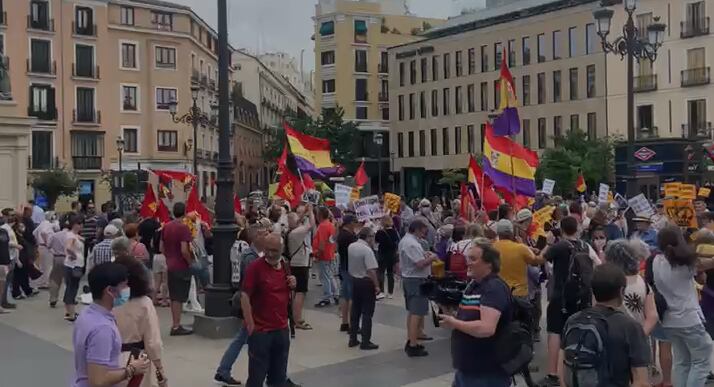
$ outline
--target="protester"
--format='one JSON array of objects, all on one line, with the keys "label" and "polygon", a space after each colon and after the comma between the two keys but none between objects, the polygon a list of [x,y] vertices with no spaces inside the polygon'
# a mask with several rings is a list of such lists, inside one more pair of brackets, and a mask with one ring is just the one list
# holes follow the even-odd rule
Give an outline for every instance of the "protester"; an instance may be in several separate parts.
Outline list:
[{"label": "protester", "polygon": [[631,220],[634,222],[636,228],[631,237],[639,239],[646,243],[652,249],[657,248],[657,231],[652,227],[652,223],[651,219],[644,217],[635,217]]},{"label": "protester", "polygon": [[[358,232],[359,239],[348,246],[348,270],[353,282],[353,296],[351,310],[349,347],[354,347],[359,345],[361,350],[375,350],[380,348],[371,341],[372,333],[372,319],[375,309],[376,295],[381,293],[376,272],[379,266],[374,254],[373,248],[375,244],[375,234],[372,229],[365,227]],[[358,332],[361,337],[361,343],[357,338]]]},{"label": "protester", "polygon": [[423,245],[424,250],[431,250],[434,246],[436,242],[436,232],[440,225],[440,224],[432,211],[432,204],[428,199],[424,199],[419,202],[418,213],[415,214],[412,221],[418,220],[427,227],[427,231],[421,242]]},{"label": "protester", "polygon": [[99,217],[96,213],[96,209],[94,203],[88,202],[85,208],[85,212],[84,219],[82,227],[82,236],[85,241],[85,256],[89,256],[89,252],[95,244],[98,238],[98,224],[97,224]]},{"label": "protester", "polygon": [[34,237],[37,244],[38,257],[37,264],[38,268],[43,274],[36,280],[32,283],[39,289],[49,289],[49,280],[53,259],[51,251],[49,249],[49,239],[56,231],[52,222],[56,220],[55,212],[50,211],[44,213],[45,217],[37,226],[33,232]]},{"label": "protester", "polygon": [[35,258],[34,253],[35,249],[31,246],[31,242],[26,239],[26,223],[17,221],[12,228],[16,235],[18,244],[22,247],[19,251],[19,255],[15,265],[12,289],[12,297],[17,300],[37,295],[40,292],[30,286],[30,275],[35,278],[39,277],[38,270],[35,266]]},{"label": "protester", "polygon": [[[387,290],[387,297],[392,300],[394,291],[394,268],[397,262],[397,250],[400,238],[399,234],[394,227],[394,223],[391,216],[387,215],[382,218],[382,228],[376,232],[375,239],[378,246],[377,252],[379,267],[378,273],[379,287],[382,291],[377,296],[377,300],[385,298],[384,290]],[[385,281],[387,286],[385,289]]]},{"label": "protester", "polygon": [[60,290],[65,278],[64,262],[67,254],[66,249],[67,241],[70,233],[68,219],[73,216],[71,213],[64,216],[60,222],[62,230],[57,232],[50,236],[48,243],[49,250],[52,254],[53,258],[52,266],[49,278],[49,304],[51,308],[55,308],[59,297]]},{"label": "protester", "polygon": [[[6,229],[0,226],[0,299],[5,300],[7,297],[7,290],[6,283],[10,269],[11,260],[10,257],[10,237]],[[7,310],[15,306],[13,305],[9,308],[7,307],[11,304],[2,303],[0,306],[0,314],[4,314],[8,312]],[[0,224],[4,224],[6,220],[4,216],[0,213]]]},{"label": "protester", "polygon": [[84,247],[84,242],[81,233],[82,221],[80,215],[72,215],[68,222],[69,229],[66,238],[64,269],[65,293],[64,291],[63,302],[65,306],[65,320],[74,322],[79,314],[76,313],[77,295],[80,281],[84,273],[85,266]]},{"label": "protester", "polygon": [[32,209],[32,213],[31,217],[36,226],[37,226],[45,220],[46,216],[44,209],[38,205],[37,204],[34,200],[29,200],[28,203],[31,207]]},{"label": "protester", "polygon": [[339,258],[339,275],[341,279],[340,298],[340,310],[342,322],[340,328],[340,332],[350,332],[350,313],[353,291],[352,279],[348,270],[348,248],[353,242],[357,241],[357,233],[361,227],[357,221],[357,218],[353,215],[348,214],[343,217],[342,225],[337,236],[337,247]]},{"label": "protester", "polygon": [[160,249],[166,258],[167,263],[169,296],[171,303],[172,324],[170,334],[172,336],[190,335],[194,332],[180,325],[183,304],[188,300],[190,287],[191,275],[189,268],[193,260],[190,248],[190,244],[192,240],[191,232],[184,222],[185,210],[185,204],[181,202],[176,202],[173,209],[174,220],[164,225],[163,229]]},{"label": "protester", "polygon": [[9,237],[9,254],[10,262],[8,265],[8,271],[5,285],[2,294],[2,298],[0,301],[0,306],[7,309],[12,309],[16,308],[16,305],[10,301],[9,295],[11,295],[15,274],[15,268],[17,264],[20,252],[20,250],[24,247],[18,243],[18,239],[14,229],[17,219],[15,211],[11,208],[6,208],[2,210],[2,215],[5,221],[0,227],[6,231]]},{"label": "protester", "polygon": [[502,219],[497,222],[497,232],[499,240],[493,244],[493,248],[500,253],[500,266],[499,275],[508,285],[512,292],[513,296],[526,299],[528,295],[528,265],[537,266],[543,264],[544,260],[533,253],[529,247],[524,244],[515,241],[514,228],[513,223],[506,219]]},{"label": "protester", "polygon": [[314,306],[321,307],[329,306],[334,299],[335,304],[339,303],[339,300],[333,267],[335,258],[336,245],[335,234],[335,228],[330,219],[330,211],[325,207],[320,207],[317,211],[317,217],[318,225],[317,230],[312,242],[313,252],[315,258],[318,262],[320,280],[323,291],[323,299]]},{"label": "protester", "polygon": [[306,238],[316,225],[313,209],[311,205],[305,207],[301,207],[303,213],[289,213],[287,217],[288,228],[286,242],[287,259],[290,266],[291,274],[296,277],[296,281],[295,296],[292,303],[293,313],[293,318],[295,322],[295,328],[305,330],[310,330],[313,328],[303,319],[303,308],[306,295],[308,291],[310,260],[307,249]]},{"label": "protester", "polygon": [[111,262],[113,258],[111,246],[113,240],[121,235],[119,230],[112,224],[109,224],[103,228],[103,239],[94,246],[89,256],[89,260],[90,268],[101,263]]},{"label": "protester", "polygon": [[131,223],[124,226],[124,235],[131,241],[130,248],[130,254],[141,262],[148,267],[149,265],[149,252],[147,248],[143,243],[139,241],[138,224],[134,223]]}]

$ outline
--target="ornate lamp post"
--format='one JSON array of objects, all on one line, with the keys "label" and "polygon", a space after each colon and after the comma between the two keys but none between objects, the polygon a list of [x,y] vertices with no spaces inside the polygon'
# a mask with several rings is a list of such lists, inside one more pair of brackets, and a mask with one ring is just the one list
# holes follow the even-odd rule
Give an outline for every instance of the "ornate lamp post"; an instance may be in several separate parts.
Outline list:
[{"label": "ornate lamp post", "polygon": [[122,160],[123,152],[125,147],[125,143],[124,139],[120,136],[118,136],[116,142],[116,147],[118,154],[118,175],[115,181],[115,189],[117,192],[119,211],[121,214],[122,210],[122,201],[119,194],[123,192],[123,164]]},{"label": "ornate lamp post", "polygon": [[377,149],[378,154],[377,157],[378,181],[378,191],[381,196],[382,192],[382,179],[381,160],[382,152],[383,138],[383,134],[380,132],[375,132],[373,135],[373,142],[378,146]]},{"label": "ornate lamp post", "polygon": [[[198,180],[197,137],[198,125],[205,128],[211,124],[210,117],[208,116],[198,107],[197,102],[198,94],[200,89],[196,86],[191,86],[191,93],[193,102],[192,106],[188,112],[182,115],[177,117],[177,108],[178,102],[174,99],[169,102],[169,108],[172,119],[174,123],[183,123],[192,125],[193,129],[193,139],[192,143],[193,147],[193,166],[192,172]],[[211,107],[211,111],[214,116],[217,112],[218,108],[216,104],[212,102]]]},{"label": "ornate lamp post", "polygon": [[[654,62],[657,56],[657,52],[663,42],[663,33],[666,28],[665,24],[659,22],[659,17],[654,18],[655,22],[647,27],[647,37],[642,35],[634,22],[633,16],[636,10],[637,0],[624,0],[624,7],[627,14],[627,20],[623,28],[623,35],[616,37],[611,43],[607,38],[610,32],[612,18],[615,12],[611,9],[605,8],[599,9],[593,12],[597,27],[597,32],[601,39],[603,52],[620,55],[621,59],[627,59],[627,150],[628,157],[627,162],[628,175],[627,180],[627,195],[631,196],[637,193],[636,184],[636,176],[634,156],[635,127],[634,116],[634,60],[647,60]],[[603,0],[602,5],[606,6],[611,4],[611,1]]]}]

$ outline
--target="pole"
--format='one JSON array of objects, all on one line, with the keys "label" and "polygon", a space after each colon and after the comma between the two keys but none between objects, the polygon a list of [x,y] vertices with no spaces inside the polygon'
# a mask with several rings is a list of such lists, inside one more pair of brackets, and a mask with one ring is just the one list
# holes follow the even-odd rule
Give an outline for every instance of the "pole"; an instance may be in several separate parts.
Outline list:
[{"label": "pole", "polygon": [[378,158],[377,162],[378,166],[378,187],[379,193],[381,196],[382,192],[382,179],[381,160],[382,144],[380,144],[379,147],[378,154]]},{"label": "pole", "polygon": [[197,165],[198,163],[197,156],[197,152],[198,144],[197,140],[198,122],[200,114],[199,110],[197,106],[196,100],[194,97],[193,102],[191,116],[192,114],[193,138],[193,162],[192,166],[193,170],[192,171],[194,175],[197,183],[199,178],[198,175],[198,169]]},{"label": "pole", "polygon": [[632,17],[632,13],[628,13],[628,20],[625,27],[625,35],[627,47],[627,145],[627,161],[628,165],[627,192],[629,198],[636,194],[636,177],[636,170],[634,157],[635,147],[634,98],[634,72],[633,43],[636,38],[634,22]]},{"label": "pole", "polygon": [[119,184],[117,196],[119,207],[119,213],[122,213],[122,200],[121,195],[124,191],[124,172],[122,169],[122,154],[123,149],[117,149],[118,152],[119,150]]}]

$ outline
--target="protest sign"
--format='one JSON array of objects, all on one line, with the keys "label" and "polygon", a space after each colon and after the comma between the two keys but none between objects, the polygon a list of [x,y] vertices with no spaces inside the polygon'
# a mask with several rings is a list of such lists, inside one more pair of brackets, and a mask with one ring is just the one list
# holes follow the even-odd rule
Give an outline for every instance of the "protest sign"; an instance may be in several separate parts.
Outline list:
[{"label": "protest sign", "polygon": [[349,204],[352,192],[352,187],[345,185],[337,183],[334,188],[335,201],[335,205],[340,208],[346,209]]},{"label": "protest sign", "polygon": [[638,195],[628,200],[628,203],[636,215],[636,216],[649,218],[653,216],[655,212],[646,197],[642,194],[638,194]]},{"label": "protest sign", "polygon": [[552,195],[555,184],[555,181],[550,179],[544,179],[543,181],[542,192],[548,195]]},{"label": "protest sign", "polygon": [[351,192],[350,199],[351,201],[355,201],[360,199],[361,193],[361,187],[353,187]]},{"label": "protest sign", "polygon": [[678,197],[681,184],[680,182],[672,182],[668,183],[664,183],[664,191],[665,197]]},{"label": "protest sign", "polygon": [[372,195],[355,201],[355,209],[356,215],[359,221],[363,221],[380,218],[384,216],[384,212],[382,207],[379,202],[379,199],[377,195]]},{"label": "protest sign", "polygon": [[604,203],[608,202],[608,193],[610,192],[609,187],[609,185],[602,183],[601,183],[599,187],[599,191],[598,198],[599,203]]},{"label": "protest sign", "polygon": [[619,209],[624,209],[628,207],[628,201],[623,196],[618,193],[615,196],[615,201]]},{"label": "protest sign", "polygon": [[699,189],[697,196],[705,198],[709,198],[710,196],[711,190],[712,189],[703,187]]},{"label": "protest sign", "polygon": [[399,213],[400,209],[401,197],[398,195],[391,193],[384,193],[384,206],[390,213],[395,214]]},{"label": "protest sign", "polygon": [[533,233],[532,237],[546,236],[545,235],[544,225],[552,219],[553,209],[554,211],[555,207],[550,205],[542,208],[537,211],[533,214],[533,223],[532,230],[533,228]]},{"label": "protest sign", "polygon": [[681,184],[679,188],[679,191],[678,198],[692,200],[696,198],[696,186],[692,184]]},{"label": "protest sign", "polygon": [[304,192],[302,197],[302,201],[313,205],[318,205],[319,203],[320,198],[320,194],[321,193],[316,190],[309,190]]},{"label": "protest sign", "polygon": [[664,199],[664,208],[665,212],[671,221],[681,227],[696,228],[698,224],[693,204],[691,200],[683,199]]}]

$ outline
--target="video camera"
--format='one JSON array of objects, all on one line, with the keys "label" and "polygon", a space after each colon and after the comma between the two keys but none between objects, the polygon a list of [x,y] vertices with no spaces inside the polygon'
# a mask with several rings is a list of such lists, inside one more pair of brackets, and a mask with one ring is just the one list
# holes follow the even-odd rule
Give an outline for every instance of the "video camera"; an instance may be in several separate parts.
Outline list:
[{"label": "video camera", "polygon": [[[430,300],[433,322],[435,327],[440,327],[438,315],[443,313],[442,307],[452,309],[456,309],[460,303],[464,292],[468,284],[467,281],[461,280],[452,275],[448,275],[442,278],[433,277],[429,277],[428,280],[420,285],[420,294],[426,297]],[[438,310],[433,306],[437,303]]]}]

